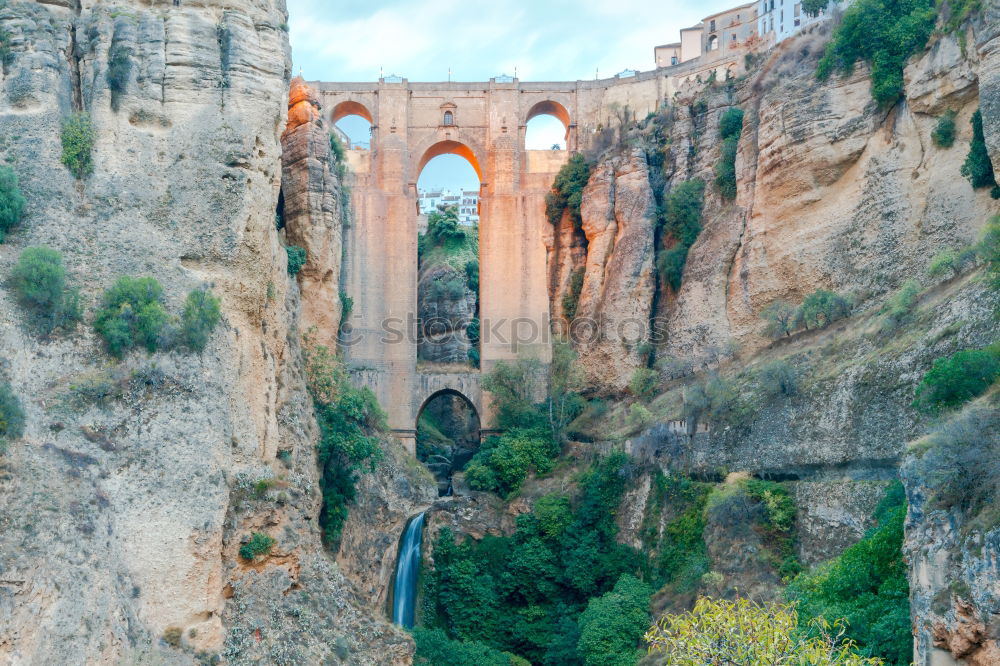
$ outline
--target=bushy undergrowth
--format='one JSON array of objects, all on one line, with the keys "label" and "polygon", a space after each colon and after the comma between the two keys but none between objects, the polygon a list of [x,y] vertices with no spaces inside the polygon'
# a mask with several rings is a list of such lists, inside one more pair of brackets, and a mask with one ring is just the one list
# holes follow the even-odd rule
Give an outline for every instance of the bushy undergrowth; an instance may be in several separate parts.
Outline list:
[{"label": "bushy undergrowth", "polygon": [[366,388],[358,389],[351,386],[342,363],[333,352],[321,345],[315,345],[307,336],[305,348],[308,387],[313,400],[321,435],[318,447],[318,460],[321,471],[320,481],[323,497],[320,522],[326,544],[333,550],[337,550],[350,503],[356,498],[357,475],[366,470],[373,471],[383,455],[378,434],[386,430],[385,416],[372,392]]},{"label": "bushy undergrowth", "polygon": [[912,652],[912,637],[910,631],[909,590],[906,565],[902,554],[903,529],[906,513],[906,502],[902,484],[894,482],[875,512],[877,526],[869,531],[863,539],[843,552],[840,556],[810,572],[799,575],[787,589],[788,599],[799,602],[800,624],[805,629],[809,628],[803,620],[814,617],[822,617],[831,622],[840,618],[846,619],[846,637],[856,642],[860,654],[883,659],[890,666],[904,666],[910,663]]},{"label": "bushy undergrowth", "polygon": [[937,13],[934,0],[857,0],[845,11],[842,21],[836,28],[817,69],[817,76],[823,80],[835,71],[849,75],[857,61],[863,60],[871,67],[871,93],[876,102],[883,108],[894,104],[903,93],[903,69],[908,59],[924,48],[933,30]]},{"label": "bushy undergrowth", "polygon": [[581,209],[583,191],[589,179],[592,167],[586,160],[582,154],[577,153],[570,157],[569,161],[561,168],[554,181],[552,191],[546,195],[546,214],[550,223],[554,225],[558,224],[565,210],[569,210],[570,216],[576,228],[580,228],[582,224]]},{"label": "bushy undergrowth", "polygon": [[988,187],[992,188],[991,194],[994,199],[1000,198],[1000,186],[996,181],[991,160],[985,142],[981,111],[977,109],[973,115],[971,121],[973,129],[973,134],[968,155],[961,169],[962,175],[968,178],[974,189]]},{"label": "bushy undergrowth", "polygon": [[701,228],[705,183],[698,178],[678,184],[666,197],[663,205],[657,212],[657,220],[666,249],[659,251],[656,260],[656,265],[661,278],[675,291],[680,288],[688,252],[700,233]]},{"label": "bushy undergrowth", "polygon": [[86,112],[77,112],[62,120],[61,139],[62,150],[61,161],[78,180],[90,175],[93,171],[92,153],[94,140],[94,133],[91,122],[90,114]]},{"label": "bushy undergrowth", "polygon": [[25,424],[25,415],[19,398],[13,391],[11,385],[5,382],[0,382],[0,455],[5,451],[7,440],[16,439],[23,435]]},{"label": "bushy undergrowth", "polygon": [[109,353],[118,359],[134,348],[143,347],[150,353],[179,346],[198,352],[203,351],[211,334],[221,319],[219,300],[206,288],[196,289],[188,293],[180,319],[170,316],[164,306],[163,289],[157,280],[151,277],[135,278],[124,275],[105,291],[95,314],[94,329],[103,339]]},{"label": "bushy undergrowth", "polygon": [[585,267],[581,267],[576,269],[571,273],[565,294],[563,295],[562,302],[563,314],[567,321],[571,321],[575,318],[577,311],[584,281],[585,273]]},{"label": "bushy undergrowth", "polygon": [[601,461],[582,481],[581,496],[574,501],[558,495],[540,500],[534,512],[518,517],[516,532],[510,537],[487,536],[477,542],[470,539],[458,544],[449,529],[442,529],[434,546],[434,567],[424,572],[423,625],[443,629],[450,638],[479,642],[496,650],[513,652],[537,664],[635,664],[636,648],[643,627],[635,628],[639,615],[647,626],[649,589],[634,577],[642,574],[645,564],[641,553],[617,542],[614,515],[627,482],[626,457],[616,453]]},{"label": "bushy undergrowth", "polygon": [[981,349],[962,350],[947,357],[936,359],[917,387],[914,406],[930,412],[957,407],[985,392],[1000,376],[1000,342],[989,347]]},{"label": "bushy undergrowth", "polygon": [[956,129],[955,118],[957,114],[953,111],[948,111],[940,117],[932,133],[932,139],[935,145],[942,148],[949,148],[953,145],[955,137]]},{"label": "bushy undergrowth", "polygon": [[145,347],[150,353],[157,351],[161,334],[168,321],[168,316],[163,306],[163,291],[158,281],[153,277],[137,278],[123,276],[110,288],[105,291],[95,316],[94,329],[104,340],[110,354],[119,358],[132,348],[139,346]]},{"label": "bushy undergrowth", "polygon": [[435,666],[446,664],[453,666],[530,666],[526,661],[509,653],[503,653],[479,641],[453,640],[441,629],[428,629],[417,627],[412,631],[416,646],[414,663],[418,665]]},{"label": "bushy undergrowth", "polygon": [[61,255],[58,251],[45,247],[29,247],[22,252],[11,274],[11,283],[20,303],[29,314],[30,321],[45,335],[58,328],[68,331],[74,329],[81,317],[81,311],[79,293],[77,289],[67,286],[66,276]]},{"label": "bushy undergrowth", "polygon": [[130,50],[124,44],[116,43],[109,49],[108,66],[106,78],[111,94],[111,106],[114,111],[118,111],[121,96],[127,89],[131,73],[132,66]]},{"label": "bushy undergrowth", "polygon": [[744,113],[742,109],[734,107],[726,110],[720,117],[719,126],[719,135],[722,142],[719,161],[715,167],[715,183],[722,197],[728,200],[735,199],[737,192],[735,165],[737,153],[738,142],[742,132]]},{"label": "bushy undergrowth", "polygon": [[276,543],[275,539],[266,534],[258,532],[254,532],[248,542],[242,546],[239,550],[240,557],[248,561],[252,561],[262,555],[268,554]]},{"label": "bushy undergrowth", "polygon": [[292,276],[296,275],[301,271],[307,260],[307,253],[305,249],[299,246],[286,246],[287,262],[287,273]]},{"label": "bushy undergrowth", "polygon": [[0,244],[4,241],[6,235],[19,224],[22,218],[26,202],[20,190],[17,176],[13,169],[7,166],[0,166]]}]

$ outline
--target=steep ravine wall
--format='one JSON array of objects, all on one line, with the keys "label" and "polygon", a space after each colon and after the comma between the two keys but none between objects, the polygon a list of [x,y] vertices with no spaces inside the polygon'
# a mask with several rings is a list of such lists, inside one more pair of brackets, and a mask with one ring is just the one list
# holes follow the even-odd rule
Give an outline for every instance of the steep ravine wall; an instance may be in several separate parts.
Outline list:
[{"label": "steep ravine wall", "polygon": [[[170,312],[178,312],[188,290],[207,283],[222,300],[223,320],[203,354],[133,352],[116,367],[86,323],[75,333],[44,340],[28,329],[8,287],[0,285],[0,355],[3,374],[24,402],[28,427],[4,457],[0,494],[0,662],[82,664],[146,662],[185,663],[219,653],[230,663],[409,663],[413,644],[370,608],[323,550],[316,521],[320,503],[314,448],[317,432],[302,374],[298,344],[301,316],[311,302],[286,275],[285,256],[275,224],[290,65],[284,0],[178,2],[50,3],[10,0],[0,5],[0,26],[10,34],[14,60],[0,77],[0,158],[15,168],[28,204],[23,224],[0,248],[0,273],[6,276],[23,247],[42,244],[58,249],[89,305],[120,275],[153,275],[163,284]],[[75,109],[89,111],[95,134],[93,175],[77,182],[59,162],[61,119]],[[73,386],[89,373],[130,372],[155,365],[163,380],[154,385],[129,380],[121,398],[101,404],[73,400]],[[127,47],[132,69],[114,111],[106,76],[111,42]],[[238,558],[239,545],[255,530],[277,539],[273,552],[252,565]],[[275,481],[263,494],[253,490],[261,478]]]}]

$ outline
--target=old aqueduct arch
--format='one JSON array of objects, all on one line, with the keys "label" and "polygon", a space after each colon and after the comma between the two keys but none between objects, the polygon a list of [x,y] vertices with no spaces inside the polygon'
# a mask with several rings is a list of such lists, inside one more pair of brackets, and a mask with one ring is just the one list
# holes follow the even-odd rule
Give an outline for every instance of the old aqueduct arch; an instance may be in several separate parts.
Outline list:
[{"label": "old aqueduct arch", "polygon": [[[374,83],[309,83],[319,94],[330,125],[349,115],[360,116],[372,124],[371,148],[347,150],[351,174],[352,221],[346,232],[345,284],[354,304],[345,356],[354,383],[370,387],[387,413],[391,429],[409,451],[414,452],[416,421],[422,408],[434,396],[443,392],[461,394],[473,405],[484,427],[491,421],[489,400],[480,385],[480,372],[489,372],[499,361],[526,358],[550,361],[549,306],[546,240],[553,232],[545,214],[545,198],[557,173],[573,152],[587,148],[599,131],[616,123],[615,110],[628,106],[640,118],[657,109],[674,95],[673,77],[659,70],[625,78],[561,83],[525,83],[502,76],[484,83],[412,83],[394,76]],[[416,336],[417,290],[417,180],[423,167],[435,156],[451,153],[468,159],[480,178],[480,265],[481,371],[443,372],[418,368]],[[557,117],[566,128],[566,151],[524,149],[527,121],[542,113]]]}]

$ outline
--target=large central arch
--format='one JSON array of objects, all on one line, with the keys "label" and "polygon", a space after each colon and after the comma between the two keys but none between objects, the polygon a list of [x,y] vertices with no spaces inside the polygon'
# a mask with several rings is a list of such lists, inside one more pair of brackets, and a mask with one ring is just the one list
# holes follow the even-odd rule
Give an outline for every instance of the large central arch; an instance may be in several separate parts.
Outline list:
[{"label": "large central arch", "polygon": [[413,178],[415,182],[426,165],[434,158],[442,155],[451,154],[457,155],[467,160],[476,172],[480,182],[484,182],[484,176],[481,161],[474,150],[465,143],[451,139],[445,139],[432,144],[424,150],[413,171]]},{"label": "large central arch", "polygon": [[553,100],[544,100],[535,104],[530,108],[523,121],[525,126],[534,118],[541,115],[550,115],[561,121],[565,128],[566,133],[564,138],[568,141],[570,136],[571,118],[567,109],[561,104]]}]

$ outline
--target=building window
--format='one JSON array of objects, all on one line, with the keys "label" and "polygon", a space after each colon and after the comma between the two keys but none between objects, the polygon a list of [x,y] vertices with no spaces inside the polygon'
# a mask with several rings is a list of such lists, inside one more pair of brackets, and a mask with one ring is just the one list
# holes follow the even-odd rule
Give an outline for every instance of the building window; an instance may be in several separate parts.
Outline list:
[{"label": "building window", "polygon": [[798,18],[800,15],[800,11],[801,5],[800,3],[796,3],[793,8],[793,13],[794,17]]},{"label": "building window", "polygon": [[671,59],[671,65],[677,65],[678,63],[678,57],[676,56],[672,56]]},{"label": "building window", "polygon": [[709,32],[715,32],[716,28],[716,22],[713,18],[710,22]]},{"label": "building window", "polygon": [[737,35],[734,33],[732,33],[731,36],[731,40],[734,44],[735,43],[737,39]]},{"label": "building window", "polygon": [[452,111],[446,111],[444,114],[444,119],[443,124],[446,126],[454,126],[454,116]]}]

